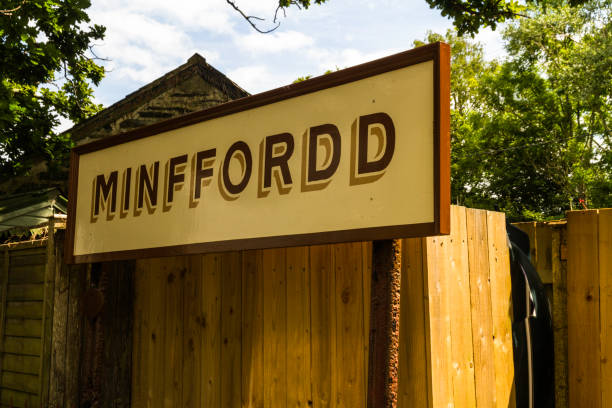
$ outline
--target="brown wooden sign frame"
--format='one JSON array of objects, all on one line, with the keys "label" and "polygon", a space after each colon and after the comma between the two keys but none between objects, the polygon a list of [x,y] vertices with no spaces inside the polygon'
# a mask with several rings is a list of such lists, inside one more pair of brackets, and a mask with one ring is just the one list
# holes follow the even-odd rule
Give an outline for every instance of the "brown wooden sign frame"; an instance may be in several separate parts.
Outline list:
[{"label": "brown wooden sign frame", "polygon": [[[68,263],[95,262],[149,257],[172,256],[200,253],[319,244],[438,235],[450,233],[450,47],[443,43],[435,43],[374,61],[234,101],[125,133],[99,140],[73,148],[71,154],[69,193],[69,203],[65,257]],[[119,251],[74,256],[75,225],[79,162],[81,155],[202,122],[348,83],[427,61],[434,61],[434,129],[433,133],[434,155],[434,221],[429,223],[390,226],[279,236],[231,240]]]}]

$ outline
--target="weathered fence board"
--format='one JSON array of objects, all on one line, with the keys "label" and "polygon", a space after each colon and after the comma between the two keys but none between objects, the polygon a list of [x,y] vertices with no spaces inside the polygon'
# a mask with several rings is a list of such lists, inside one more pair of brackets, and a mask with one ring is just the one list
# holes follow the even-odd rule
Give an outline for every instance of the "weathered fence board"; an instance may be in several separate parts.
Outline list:
[{"label": "weathered fence board", "polygon": [[601,372],[602,408],[608,408],[612,407],[612,210],[599,210],[598,238],[599,246],[598,244],[600,276],[600,317],[601,321],[600,325],[601,329],[600,337],[601,345]]},{"label": "weathered fence board", "polygon": [[570,407],[585,407],[594,408],[601,407],[600,319],[598,237],[598,215],[596,211],[568,212],[568,317],[569,397]]},{"label": "weathered fence board", "polygon": [[572,211],[567,213],[567,221],[560,221],[540,223],[518,223],[518,227],[525,231],[535,242],[536,249],[531,260],[546,283],[549,267],[552,287],[549,293],[551,297],[554,331],[556,406],[560,408],[612,407],[612,368],[610,362],[612,350],[612,210],[607,209]]},{"label": "weathered fence board", "polygon": [[487,213],[483,210],[469,210],[467,214],[467,234],[469,269],[470,277],[472,334],[474,347],[474,367],[476,396],[478,406],[495,406],[495,384],[494,345],[491,297],[491,288],[489,276],[488,259]]},{"label": "weathered fence board", "polygon": [[1,406],[22,407],[47,406],[49,377],[50,354],[45,346],[50,347],[51,335],[51,321],[48,314],[53,302],[53,279],[49,277],[53,272],[53,265],[48,264],[49,252],[54,250],[53,240],[43,240],[14,244],[7,244],[0,246],[1,261],[0,290],[0,402]]},{"label": "weathered fence board", "polygon": [[[180,406],[233,407],[364,407],[366,398],[371,252],[371,243],[346,244],[202,255],[179,258],[138,260],[135,284],[132,393],[132,406],[137,407]],[[513,373],[510,310],[510,283],[504,215],[453,207],[453,236],[404,240],[403,247],[400,341],[399,407],[425,406],[512,407]]]}]

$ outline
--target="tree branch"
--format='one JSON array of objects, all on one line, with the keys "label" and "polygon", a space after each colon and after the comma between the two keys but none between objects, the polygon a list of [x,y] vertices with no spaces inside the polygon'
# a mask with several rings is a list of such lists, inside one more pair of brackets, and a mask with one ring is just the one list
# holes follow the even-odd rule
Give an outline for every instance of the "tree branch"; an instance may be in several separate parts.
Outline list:
[{"label": "tree branch", "polygon": [[90,52],[93,56],[93,58],[91,58],[85,57],[88,58],[90,60],[95,60],[108,61],[106,62],[112,61],[108,58],[100,57],[94,52],[93,47],[94,46],[90,46],[88,47]]},{"label": "tree branch", "polygon": [[226,2],[240,14],[252,27],[254,29],[258,32],[264,34],[269,33],[277,29],[280,25],[280,23],[276,21],[276,13],[274,21],[276,24],[276,26],[268,30],[263,30],[257,27],[253,20],[264,21],[266,19],[258,17],[246,15],[235,3],[233,0],[226,0]]},{"label": "tree branch", "polygon": [[8,9],[0,10],[0,14],[10,16],[15,12],[19,10],[24,5],[26,0],[22,0],[21,4],[18,6],[12,9]]}]

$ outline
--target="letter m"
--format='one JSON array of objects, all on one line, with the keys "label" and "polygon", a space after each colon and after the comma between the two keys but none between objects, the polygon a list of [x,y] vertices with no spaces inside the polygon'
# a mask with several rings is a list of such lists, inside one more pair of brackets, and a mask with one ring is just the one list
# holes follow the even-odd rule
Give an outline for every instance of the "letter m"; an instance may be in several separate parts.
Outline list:
[{"label": "letter m", "polygon": [[94,209],[94,217],[98,216],[100,212],[100,206],[102,201],[103,208],[108,208],[107,214],[111,214],[116,211],[117,193],[118,175],[118,171],[114,171],[110,173],[108,180],[105,179],[104,175],[98,175],[95,180]]}]

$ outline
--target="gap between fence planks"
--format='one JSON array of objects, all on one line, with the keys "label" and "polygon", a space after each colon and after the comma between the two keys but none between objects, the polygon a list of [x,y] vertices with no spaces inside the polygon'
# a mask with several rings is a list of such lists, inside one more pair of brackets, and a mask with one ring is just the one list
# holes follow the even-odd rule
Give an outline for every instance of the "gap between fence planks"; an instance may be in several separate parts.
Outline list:
[{"label": "gap between fence planks", "polygon": [[[137,260],[132,388],[132,406],[137,407],[179,406],[190,407],[365,407],[366,397],[371,256],[370,242],[190,256],[183,258]],[[452,207],[452,236],[403,240],[398,407],[446,407],[450,402],[457,407],[512,407],[513,367],[512,359],[509,267],[503,214]]]}]

